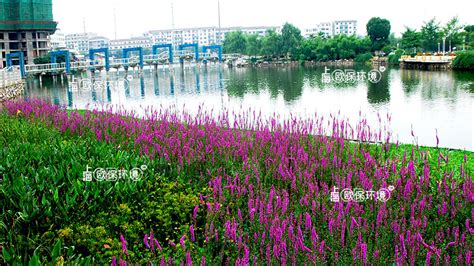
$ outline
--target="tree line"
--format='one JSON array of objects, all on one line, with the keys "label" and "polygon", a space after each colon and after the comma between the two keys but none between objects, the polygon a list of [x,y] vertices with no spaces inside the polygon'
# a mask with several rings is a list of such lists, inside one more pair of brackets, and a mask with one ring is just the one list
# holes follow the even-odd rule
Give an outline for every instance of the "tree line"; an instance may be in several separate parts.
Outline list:
[{"label": "tree line", "polygon": [[434,18],[424,23],[420,30],[407,27],[400,38],[396,38],[392,32],[390,22],[385,18],[374,17],[366,24],[367,36],[346,35],[326,36],[322,33],[307,38],[303,37],[300,29],[289,23],[284,24],[281,31],[269,30],[264,37],[254,34],[247,34],[241,31],[231,32],[227,34],[223,44],[224,53],[238,53],[253,56],[263,56],[270,59],[285,57],[293,60],[308,61],[312,60],[319,61],[325,61],[347,59],[363,62],[369,60],[377,52],[381,54],[408,54],[420,52],[437,52],[439,43],[445,42],[447,50],[453,50],[472,49],[474,45],[474,25],[462,26],[456,16],[443,26]]}]

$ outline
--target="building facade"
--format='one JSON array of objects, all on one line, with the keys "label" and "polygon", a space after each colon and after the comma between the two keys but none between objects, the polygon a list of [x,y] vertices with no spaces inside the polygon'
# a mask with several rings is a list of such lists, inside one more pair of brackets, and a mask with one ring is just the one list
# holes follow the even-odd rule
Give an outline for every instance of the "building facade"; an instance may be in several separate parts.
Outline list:
[{"label": "building facade", "polygon": [[[24,57],[25,64],[33,64],[33,59],[47,54],[51,48],[50,43],[50,35],[56,31],[57,23],[53,20],[52,7],[52,0],[0,0],[0,68],[6,66],[6,54],[17,52],[22,52]],[[13,58],[13,64],[19,64],[19,58]]]},{"label": "building facade", "polygon": [[268,30],[278,30],[278,27],[228,27],[224,28],[212,27],[203,27],[201,28],[191,28],[171,29],[150,31],[145,35],[150,37],[153,43],[159,44],[170,43],[175,47],[176,47],[182,44],[191,43],[198,43],[200,46],[216,44],[221,44],[224,40],[227,33],[235,31],[241,31],[248,34],[256,34],[260,36],[264,36]]},{"label": "building facade", "polygon": [[66,43],[65,34],[60,32],[57,32],[52,35],[50,35],[50,39],[51,47],[53,50],[58,50],[65,49],[67,48]]},{"label": "building facade", "polygon": [[342,21],[325,22],[319,23],[313,28],[306,29],[304,32],[304,36],[307,38],[313,36],[321,35],[327,38],[337,35],[357,35],[357,20],[340,20]]},{"label": "building facade", "polygon": [[151,48],[153,45],[153,41],[150,37],[146,36],[143,36],[139,37],[134,37],[127,39],[122,39],[110,40],[108,46],[110,50],[118,50],[126,48],[142,47],[143,48]]}]

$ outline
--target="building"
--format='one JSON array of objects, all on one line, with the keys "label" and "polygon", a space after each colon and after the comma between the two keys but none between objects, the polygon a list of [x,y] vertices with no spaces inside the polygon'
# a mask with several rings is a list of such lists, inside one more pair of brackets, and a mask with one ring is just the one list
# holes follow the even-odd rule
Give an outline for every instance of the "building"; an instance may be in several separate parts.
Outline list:
[{"label": "building", "polygon": [[89,49],[93,49],[108,48],[110,42],[108,38],[101,36],[96,36],[89,38],[88,42],[89,44]]},{"label": "building", "polygon": [[304,36],[307,38],[312,36],[316,36],[320,34],[326,37],[330,37],[341,34],[346,35],[355,35],[357,32],[357,20],[345,20],[343,21],[324,22],[316,25],[316,27],[307,29],[304,32]]},{"label": "building", "polygon": [[355,20],[347,20],[343,21],[335,21],[332,23],[333,29],[333,35],[341,35],[339,34],[348,35],[355,35],[357,32],[357,21]]},{"label": "building", "polygon": [[201,46],[207,45],[218,44],[222,43],[227,33],[235,31],[241,31],[248,34],[256,34],[263,37],[269,29],[278,30],[278,27],[229,27],[220,29],[217,27],[203,27],[201,28],[191,28],[171,29],[150,31],[145,35],[150,37],[153,43],[161,44],[168,43],[172,43],[174,47],[176,47],[182,44],[191,43],[197,43]]},{"label": "building", "polygon": [[147,34],[146,36],[134,37],[127,39],[122,39],[110,40],[109,43],[109,49],[112,50],[117,50],[127,48],[141,47],[144,48],[151,48],[153,45],[153,40]]},{"label": "building", "polygon": [[65,34],[64,34],[60,32],[57,32],[52,35],[50,35],[50,39],[51,47],[53,50],[60,50],[65,49],[67,48],[66,43]]},{"label": "building", "polygon": [[89,53],[89,49],[105,48],[109,47],[109,39],[105,37],[96,35],[95,33],[85,32],[87,33],[80,33],[68,34],[65,36],[66,48],[72,52],[74,52],[78,54],[85,55]]},{"label": "building", "polygon": [[[40,56],[47,54],[51,48],[49,36],[56,31],[57,23],[53,20],[52,5],[52,0],[0,0],[0,67],[6,67],[6,54],[17,52],[22,52],[24,57],[25,64],[33,64],[33,59]],[[18,58],[13,58],[13,64],[19,64]]]}]

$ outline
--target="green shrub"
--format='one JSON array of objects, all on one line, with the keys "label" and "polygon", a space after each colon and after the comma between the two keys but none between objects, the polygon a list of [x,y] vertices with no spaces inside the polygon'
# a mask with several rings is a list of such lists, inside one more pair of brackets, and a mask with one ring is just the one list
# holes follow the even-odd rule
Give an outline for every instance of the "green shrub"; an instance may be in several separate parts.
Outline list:
[{"label": "green shrub", "polygon": [[363,63],[367,62],[372,59],[373,55],[369,52],[366,53],[360,54],[355,57],[354,61],[358,63]]},{"label": "green shrub", "polygon": [[457,53],[455,58],[452,63],[452,67],[453,69],[464,70],[474,70],[474,51],[470,50],[472,51],[466,51]]},{"label": "green shrub", "polygon": [[399,60],[404,53],[404,50],[398,49],[393,53],[388,56],[388,63],[391,65],[397,65],[399,64]]}]

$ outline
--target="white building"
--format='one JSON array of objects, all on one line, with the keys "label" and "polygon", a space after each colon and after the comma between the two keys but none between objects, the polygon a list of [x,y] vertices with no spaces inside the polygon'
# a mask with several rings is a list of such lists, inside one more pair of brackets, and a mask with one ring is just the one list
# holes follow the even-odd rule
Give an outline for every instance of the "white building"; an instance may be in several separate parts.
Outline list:
[{"label": "white building", "polygon": [[355,35],[357,32],[357,20],[345,20],[343,21],[324,22],[318,24],[313,28],[306,29],[304,32],[304,36],[308,38],[308,37],[315,36],[321,34],[326,37],[330,37],[341,34],[348,35]]},{"label": "white building", "polygon": [[109,43],[109,49],[112,50],[117,50],[127,48],[141,47],[146,48],[151,48],[153,44],[153,41],[151,37],[147,35],[148,36],[134,37],[127,39],[122,39],[110,40]]},{"label": "white building", "polygon": [[54,50],[66,49],[67,48],[66,43],[65,34],[62,33],[58,31],[57,31],[52,35],[50,35],[50,38],[51,48]]},{"label": "white building", "polygon": [[343,21],[334,21],[333,24],[333,35],[337,35],[341,34],[348,35],[355,35],[357,32],[357,21],[355,20],[345,20]]},{"label": "white building", "polygon": [[174,47],[176,47],[182,44],[191,43],[198,43],[200,46],[216,44],[222,43],[227,33],[237,31],[241,31],[248,34],[256,34],[260,36],[264,36],[268,30],[272,29],[277,30],[280,28],[276,27],[229,27],[220,29],[217,27],[205,27],[201,28],[189,28],[158,30],[148,32],[147,35],[152,39],[153,43],[159,44],[172,43]]},{"label": "white building", "polygon": [[91,37],[89,40],[89,49],[95,49],[104,48],[108,48],[109,46],[109,42],[110,42],[108,38],[101,36],[94,36],[96,37]]},{"label": "white building", "polygon": [[65,40],[67,49],[80,54],[86,54],[88,53],[90,48],[89,41],[92,38],[97,37],[97,34],[93,33],[77,33],[73,34],[66,34],[65,36]]}]

